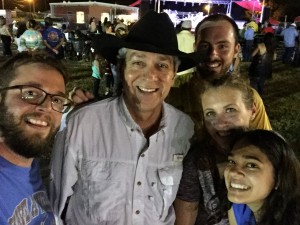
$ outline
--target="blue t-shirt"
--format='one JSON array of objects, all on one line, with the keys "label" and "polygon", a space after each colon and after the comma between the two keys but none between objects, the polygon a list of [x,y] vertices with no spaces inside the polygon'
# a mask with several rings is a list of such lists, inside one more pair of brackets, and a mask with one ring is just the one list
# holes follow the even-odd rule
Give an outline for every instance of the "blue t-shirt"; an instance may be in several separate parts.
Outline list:
[{"label": "blue t-shirt", "polygon": [[0,225],[38,225],[42,224],[47,225],[54,225],[55,221],[53,213],[44,187],[42,183],[38,163],[35,159],[30,168],[26,168],[14,165],[0,156]]},{"label": "blue t-shirt", "polygon": [[254,216],[250,208],[245,204],[237,204],[233,203],[232,206],[234,214],[237,224],[238,225],[256,225],[255,217]]},{"label": "blue t-shirt", "polygon": [[52,27],[48,27],[48,28],[44,30],[42,34],[43,38],[43,40],[46,40],[49,45],[54,48],[55,47],[60,43],[62,37],[63,39],[64,35],[59,29],[57,29]]}]

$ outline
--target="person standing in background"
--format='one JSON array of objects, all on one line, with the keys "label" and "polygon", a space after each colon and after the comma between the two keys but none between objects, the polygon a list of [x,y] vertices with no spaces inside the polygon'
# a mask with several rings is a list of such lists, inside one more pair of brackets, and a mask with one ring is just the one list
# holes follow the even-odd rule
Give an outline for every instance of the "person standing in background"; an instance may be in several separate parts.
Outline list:
[{"label": "person standing in background", "polygon": [[246,26],[246,30],[244,34],[245,43],[243,47],[243,61],[247,62],[251,61],[251,55],[254,42],[254,38],[255,34],[254,28],[251,26]]},{"label": "person standing in background", "polygon": [[26,23],[24,22],[17,22],[16,27],[17,25],[17,29],[15,37],[14,36],[15,44],[16,44],[18,48],[17,47],[18,52],[22,52],[23,50],[23,49],[20,45],[20,36],[27,30]]},{"label": "person standing in background", "polygon": [[22,50],[23,51],[34,51],[43,49],[42,38],[42,36],[40,32],[36,30],[35,29],[36,25],[36,21],[32,19],[31,19],[27,21],[26,25],[27,29],[20,37],[20,47]]},{"label": "person standing in background", "polygon": [[94,96],[97,100],[100,99],[99,93],[99,89],[101,78],[102,78],[100,72],[100,61],[99,63],[100,56],[99,54],[95,54],[94,57],[94,59],[92,63],[92,70],[93,88],[93,94]]},{"label": "person standing in background", "polygon": [[64,51],[62,46],[63,46],[65,39],[65,37],[61,30],[60,30],[56,28],[52,27],[53,23],[52,19],[50,17],[46,17],[45,20],[45,29],[44,29],[42,34],[43,40],[43,42],[46,47],[46,51],[53,56],[58,59],[62,59],[64,56]]},{"label": "person standing in background", "polygon": [[[185,20],[181,25],[181,30],[177,35],[178,46],[179,50],[186,53],[190,53],[194,52],[195,38],[191,31],[192,27],[192,21],[190,20]],[[191,69],[177,73],[177,75],[182,75],[193,72],[194,70],[192,67]]]},{"label": "person standing in background", "polygon": [[96,33],[97,31],[97,26],[95,17],[91,17],[90,19],[89,26],[89,32],[92,33]]},{"label": "person standing in background", "polygon": [[267,79],[271,79],[272,77],[272,63],[276,58],[276,48],[273,34],[269,32],[264,35],[264,41],[261,43],[259,43],[252,53],[252,61],[250,65],[249,70],[250,85],[262,96],[264,93],[264,86]]},{"label": "person standing in background", "polygon": [[9,27],[6,23],[6,19],[3,17],[1,17],[0,20],[0,32],[1,38],[3,49],[3,55],[6,56],[12,56],[11,46],[11,42],[13,42],[13,35],[9,28]]},{"label": "person standing in background", "polygon": [[296,45],[296,39],[299,35],[297,30],[296,29],[296,25],[295,23],[291,23],[289,27],[283,30],[280,35],[283,36],[285,49],[284,48],[284,52],[282,56],[282,60],[283,64],[291,64],[293,60],[293,55],[295,51]]},{"label": "person standing in background", "polygon": [[274,34],[275,33],[275,29],[273,28],[271,23],[267,23],[267,26],[262,29],[262,33],[265,34],[270,33]]}]

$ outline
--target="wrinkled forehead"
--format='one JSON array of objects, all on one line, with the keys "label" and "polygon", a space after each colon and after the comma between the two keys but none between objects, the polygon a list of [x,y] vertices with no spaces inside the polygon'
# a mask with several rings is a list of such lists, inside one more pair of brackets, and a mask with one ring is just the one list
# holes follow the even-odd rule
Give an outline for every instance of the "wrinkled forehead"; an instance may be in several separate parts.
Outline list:
[{"label": "wrinkled forehead", "polygon": [[126,56],[129,60],[133,58],[142,58],[147,59],[149,57],[155,57],[160,60],[167,60],[171,62],[173,62],[174,56],[162,54],[160,53],[151,52],[136,50],[132,49],[128,49],[127,52]]}]

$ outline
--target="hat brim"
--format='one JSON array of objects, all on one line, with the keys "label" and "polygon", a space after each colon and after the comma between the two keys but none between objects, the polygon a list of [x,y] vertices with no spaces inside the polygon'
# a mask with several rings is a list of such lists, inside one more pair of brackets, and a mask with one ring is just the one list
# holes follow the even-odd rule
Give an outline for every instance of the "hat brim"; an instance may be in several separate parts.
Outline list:
[{"label": "hat brim", "polygon": [[119,49],[123,48],[127,48],[141,51],[157,53],[166,55],[177,56],[181,62],[178,69],[178,72],[186,70],[196,66],[196,64],[200,62],[203,58],[202,54],[196,53],[191,53],[187,54],[178,50],[174,50],[159,48],[153,45],[145,43],[134,42],[128,41],[124,38],[120,38],[113,35],[105,34],[101,34],[95,36],[93,40],[93,47],[96,52],[100,54],[111,63],[116,64],[117,62],[117,56]]}]

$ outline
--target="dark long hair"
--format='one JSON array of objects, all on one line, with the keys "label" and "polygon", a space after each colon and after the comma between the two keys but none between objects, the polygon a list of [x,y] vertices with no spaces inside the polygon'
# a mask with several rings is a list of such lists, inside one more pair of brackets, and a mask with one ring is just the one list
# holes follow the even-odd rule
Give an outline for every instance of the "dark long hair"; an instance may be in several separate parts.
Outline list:
[{"label": "dark long hair", "polygon": [[252,130],[241,134],[235,141],[235,142],[243,140],[244,145],[250,144],[255,146],[267,156],[271,163],[274,169],[275,187],[271,192],[264,202],[260,212],[261,217],[258,224],[265,225],[290,225],[299,224],[300,218],[300,208],[295,200],[300,198],[300,164],[294,152],[282,136],[275,132],[264,130]]},{"label": "dark long hair", "polygon": [[274,40],[274,35],[271,33],[269,32],[265,34],[264,37],[264,41],[263,41],[266,47],[267,53],[273,55],[275,51],[276,47],[275,38]]}]

